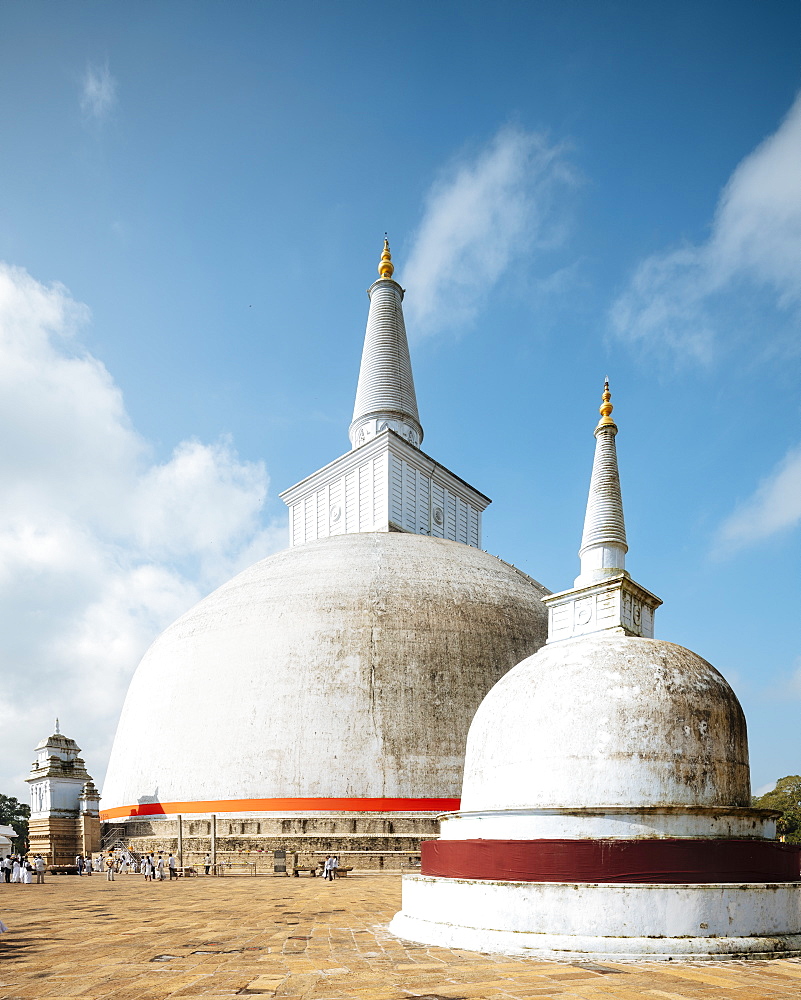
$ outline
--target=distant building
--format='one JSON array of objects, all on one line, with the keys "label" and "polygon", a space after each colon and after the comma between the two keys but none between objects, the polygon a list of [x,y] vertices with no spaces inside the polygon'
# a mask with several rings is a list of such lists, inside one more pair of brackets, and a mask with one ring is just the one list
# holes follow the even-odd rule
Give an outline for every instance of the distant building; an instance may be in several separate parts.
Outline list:
[{"label": "distant building", "polygon": [[100,796],[80,755],[81,749],[75,741],[61,734],[57,719],[55,732],[36,746],[36,761],[27,780],[31,789],[31,815],[29,823],[29,852],[43,854],[51,865],[71,863],[77,854],[89,854],[99,851],[101,846],[99,806]]},{"label": "distant building", "polygon": [[12,842],[16,839],[17,834],[13,827],[4,825],[0,825],[0,856],[4,857],[11,853],[12,849]]}]

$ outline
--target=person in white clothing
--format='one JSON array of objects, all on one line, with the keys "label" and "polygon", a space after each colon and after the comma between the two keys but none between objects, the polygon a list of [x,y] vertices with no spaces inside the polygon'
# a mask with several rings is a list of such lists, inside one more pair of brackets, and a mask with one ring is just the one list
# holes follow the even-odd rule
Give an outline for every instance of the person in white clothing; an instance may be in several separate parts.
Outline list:
[{"label": "person in white clothing", "polygon": [[33,880],[33,873],[34,869],[32,864],[26,856],[23,860],[21,868],[21,882],[25,884],[32,884]]},{"label": "person in white clothing", "polygon": [[13,860],[11,877],[10,880],[13,883],[21,883],[21,869],[19,857],[15,856]]},{"label": "person in white clothing", "polygon": [[163,856],[160,853],[156,862],[156,876],[159,881],[163,881],[165,876],[164,877],[164,872],[165,864]]},{"label": "person in white clothing", "polygon": [[42,856],[37,854],[35,857],[34,866],[36,873],[36,880],[37,884],[44,884],[44,876],[46,868],[45,860]]},{"label": "person in white clothing", "polygon": [[177,866],[177,860],[171,853],[168,859],[169,879],[171,880],[178,877]]}]

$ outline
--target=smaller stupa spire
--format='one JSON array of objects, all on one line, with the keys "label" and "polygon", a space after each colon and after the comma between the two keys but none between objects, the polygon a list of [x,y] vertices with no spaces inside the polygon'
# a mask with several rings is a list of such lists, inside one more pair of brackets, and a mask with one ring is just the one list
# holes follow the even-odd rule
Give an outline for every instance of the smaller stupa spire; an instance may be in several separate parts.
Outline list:
[{"label": "smaller stupa spire", "polygon": [[598,582],[625,572],[625,555],[628,550],[618,469],[615,440],[618,428],[611,416],[613,408],[608,377],[604,383],[600,411],[601,417],[595,429],[596,446],[580,551],[581,571],[575,586]]},{"label": "smaller stupa spire", "polygon": [[60,735],[59,717],[56,717],[55,722],[55,733],[56,735]]},{"label": "smaller stupa spire", "polygon": [[653,639],[655,610],[662,603],[660,599],[632,580],[625,568],[627,546],[615,442],[618,427],[612,418],[611,394],[608,377],[604,383],[600,411],[601,417],[595,429],[596,445],[580,553],[581,571],[571,589],[542,599],[549,609],[549,643],[596,632],[619,633]]},{"label": "smaller stupa spire", "polygon": [[384,245],[378,268],[379,277],[391,279],[394,272],[394,266],[391,260],[391,253],[388,241],[387,234],[385,233]]},{"label": "smaller stupa spire", "polygon": [[611,393],[609,389],[609,380],[607,375],[604,381],[604,390],[602,396],[602,402],[599,410],[601,418],[596,429],[596,433],[600,428],[608,426],[614,427],[617,433],[617,428],[611,415],[614,408],[611,402]]}]

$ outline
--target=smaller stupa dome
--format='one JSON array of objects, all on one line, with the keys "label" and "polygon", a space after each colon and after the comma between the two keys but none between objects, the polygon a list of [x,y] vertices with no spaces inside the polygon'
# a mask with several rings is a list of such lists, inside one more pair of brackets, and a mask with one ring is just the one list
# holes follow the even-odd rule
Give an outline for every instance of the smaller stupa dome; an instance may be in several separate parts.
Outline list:
[{"label": "smaller stupa dome", "polygon": [[484,699],[469,730],[461,808],[467,811],[528,808],[576,808],[602,806],[748,806],[750,793],[746,722],[738,700],[723,676],[704,659],[674,643],[607,632],[548,645],[506,673]]},{"label": "smaller stupa dome", "polygon": [[713,666],[686,648],[653,638],[654,611],[662,601],[633,581],[625,567],[626,543],[609,382],[605,383],[581,547],[581,572],[572,589],[542,598],[549,611],[548,645],[504,675],[481,703],[468,733],[461,811],[441,816],[440,839],[422,843],[420,875],[404,875],[403,908],[389,926],[400,937],[451,948],[506,952],[550,959],[716,959],[801,954],[801,914],[798,897],[799,848],[774,841],[776,812],[750,808],[750,782],[745,718],[732,689]]}]

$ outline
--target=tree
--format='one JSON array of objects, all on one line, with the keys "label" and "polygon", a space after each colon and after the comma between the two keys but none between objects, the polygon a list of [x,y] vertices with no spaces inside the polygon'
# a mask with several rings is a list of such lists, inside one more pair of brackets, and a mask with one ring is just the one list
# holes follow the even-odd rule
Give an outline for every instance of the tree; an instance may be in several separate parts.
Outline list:
[{"label": "tree", "polygon": [[30,806],[19,802],[15,797],[11,797],[0,794],[0,825],[9,825],[15,830],[17,835],[14,839],[14,849],[22,851],[27,845],[29,825],[28,821],[31,811]]},{"label": "tree", "polygon": [[782,815],[777,822],[777,834],[788,843],[801,843],[801,775],[789,775],[778,780],[773,790],[753,800],[754,805],[760,808],[767,808],[780,810]]}]

